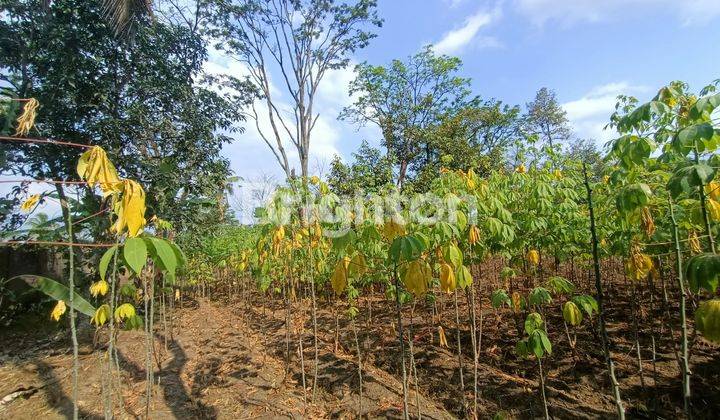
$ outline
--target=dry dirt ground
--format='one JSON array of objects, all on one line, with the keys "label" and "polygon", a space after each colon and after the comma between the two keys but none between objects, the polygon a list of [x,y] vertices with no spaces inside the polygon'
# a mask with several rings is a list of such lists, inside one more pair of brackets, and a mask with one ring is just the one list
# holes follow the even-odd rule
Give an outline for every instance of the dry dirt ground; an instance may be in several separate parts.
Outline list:
[{"label": "dry dirt ground", "polygon": [[[313,347],[309,302],[293,304],[289,346],[286,338],[284,302],[257,297],[219,301],[186,299],[182,309],[176,309],[166,351],[162,326],[157,329],[154,397],[151,403],[151,418],[356,418],[360,409],[366,418],[402,418],[402,395],[394,307],[379,296],[361,303],[361,314],[356,324],[363,361],[363,396],[360,408],[357,355],[352,325],[344,315],[346,307],[323,301],[318,312],[319,358],[317,391],[312,403]],[[0,398],[25,389],[25,395],[0,404],[0,419],[65,418],[71,413],[71,350],[67,331],[45,320],[31,317],[0,332]],[[665,309],[656,303],[655,312],[642,313],[644,329],[639,332],[643,373],[641,381],[632,320],[631,299],[649,300],[642,289],[638,295],[610,295],[609,332],[613,342],[613,355],[629,418],[675,418],[682,417],[679,374],[669,327],[677,334],[679,326],[661,322]],[[416,417],[419,403],[422,418],[441,419],[464,417],[473,406],[473,370],[472,347],[466,321],[468,309],[461,300],[464,395],[460,390],[454,310],[451,298],[443,296],[436,305],[440,317],[434,317],[428,306],[418,304],[412,317],[408,306],[403,322],[411,328],[416,369],[410,379],[409,411]],[[590,327],[578,328],[576,352],[570,350],[558,309],[553,307],[546,315],[549,333],[555,351],[544,363],[550,413],[553,418],[615,418],[600,343]],[[483,338],[478,370],[478,418],[489,418],[503,410],[509,418],[536,418],[542,416],[536,361],[518,359],[513,353],[518,334],[513,317],[507,310],[495,314],[486,298],[482,301]],[[145,414],[145,340],[142,332],[121,332],[119,350],[122,378],[123,410],[115,410],[121,418],[134,418]],[[693,336],[693,405],[696,418],[717,418],[720,407],[720,352]],[[82,418],[101,418],[103,412],[101,378],[102,350],[93,346],[93,328],[81,327],[79,404]],[[303,390],[297,334],[302,329],[303,337],[306,389]],[[443,325],[450,348],[439,346],[436,325]],[[651,351],[654,337],[656,351],[654,364]],[[291,362],[285,372],[287,348]],[[489,291],[481,291],[478,296],[489,296]]]}]

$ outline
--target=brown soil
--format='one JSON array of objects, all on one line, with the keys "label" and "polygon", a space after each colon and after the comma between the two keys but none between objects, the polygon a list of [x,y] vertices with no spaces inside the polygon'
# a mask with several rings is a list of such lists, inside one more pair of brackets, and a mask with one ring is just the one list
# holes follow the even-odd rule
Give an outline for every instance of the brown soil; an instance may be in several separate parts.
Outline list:
[{"label": "brown soil", "polygon": [[[156,345],[160,368],[155,367],[155,395],[151,405],[151,418],[356,418],[359,408],[357,356],[352,326],[341,303],[329,304],[323,296],[318,308],[319,361],[316,397],[312,401],[313,345],[309,300],[293,303],[289,347],[286,339],[284,302],[254,295],[242,302],[239,296],[231,301],[187,300],[176,311],[166,353],[162,326],[157,329]],[[617,373],[629,418],[682,418],[679,369],[674,353],[679,333],[676,306],[663,307],[659,290],[640,287],[634,297],[629,286],[610,289],[609,330]],[[0,332],[0,398],[24,388],[29,394],[0,406],[0,419],[63,418],[71,414],[71,349],[67,332],[44,320],[29,318],[23,323]],[[419,395],[415,394],[415,375],[410,375],[410,414],[416,416],[418,398],[423,418],[438,419],[471,416],[473,404],[473,360],[465,297],[460,296],[461,335],[466,403],[460,390],[453,297],[441,296],[436,307],[441,316],[434,317],[429,304],[417,304],[412,318],[409,305],[405,310],[403,323],[412,329]],[[586,321],[577,330],[577,352],[570,350],[557,301],[545,310],[549,334],[555,351],[544,362],[549,410],[553,418],[614,418],[615,414],[599,339]],[[493,312],[487,298],[492,287],[488,285],[482,289],[483,335],[478,370],[478,416],[486,419],[503,410],[516,419],[542,417],[536,360],[520,360],[513,352],[519,336],[514,317],[508,309]],[[378,293],[372,298],[362,298],[357,325],[363,361],[363,382],[362,414],[370,418],[402,418],[402,390],[394,306]],[[694,418],[715,418],[720,403],[718,351],[692,334],[693,404]],[[144,415],[145,375],[144,333],[123,331],[119,336],[124,408],[121,419]],[[81,331],[79,404],[82,418],[102,418],[103,408],[100,366],[104,351],[93,346],[93,330],[83,318]],[[633,326],[633,301],[643,301],[639,335],[642,352],[643,381],[640,377]],[[307,389],[303,390],[297,333],[302,328]],[[439,346],[437,325],[443,325],[449,348]],[[286,348],[290,356],[289,372],[285,372]],[[372,320],[368,320],[368,305],[372,305]],[[657,350],[653,364],[652,339]],[[339,331],[336,348],[336,312]]]}]

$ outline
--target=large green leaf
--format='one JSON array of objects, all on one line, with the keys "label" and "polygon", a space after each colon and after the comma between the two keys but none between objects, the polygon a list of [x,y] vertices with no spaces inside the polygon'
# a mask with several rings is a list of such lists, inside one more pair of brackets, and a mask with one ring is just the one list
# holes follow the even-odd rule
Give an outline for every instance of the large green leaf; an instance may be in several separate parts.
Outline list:
[{"label": "large green leaf", "polygon": [[715,177],[715,169],[704,163],[689,165],[676,168],[667,184],[668,188],[674,199],[683,193],[690,194],[694,193],[698,187],[706,185]]},{"label": "large green leaf", "polygon": [[173,249],[167,241],[163,239],[152,237],[148,237],[147,242],[151,245],[150,252],[151,256],[156,264],[160,265],[161,268],[169,273],[174,274],[177,267],[177,257]]},{"label": "large green leaf", "polygon": [[618,194],[616,200],[617,210],[624,214],[629,213],[637,209],[645,206],[652,195],[652,191],[648,185],[643,183],[636,183],[625,186]]},{"label": "large green leaf", "polygon": [[424,242],[412,235],[403,235],[394,239],[389,251],[390,260],[396,263],[404,261],[411,261],[417,259],[425,249]]},{"label": "large green leaf", "polygon": [[718,286],[720,273],[720,256],[713,254],[707,253],[694,256],[687,261],[685,269],[685,274],[691,289],[694,293],[698,293],[702,288],[714,294]]},{"label": "large green leaf", "polygon": [[622,132],[627,132],[637,127],[640,122],[650,122],[654,116],[656,117],[660,117],[671,111],[669,106],[659,101],[651,101],[638,107],[628,115],[622,118],[618,125],[618,129]]},{"label": "large green leaf", "polygon": [[457,286],[461,289],[465,289],[473,284],[473,279],[470,271],[467,266],[461,265],[456,271],[456,278]]},{"label": "large green leaf", "polygon": [[720,104],[720,93],[717,93],[713,95],[706,96],[697,100],[697,101],[690,109],[690,117],[694,119],[698,119],[702,117],[706,117],[709,118],[712,113]]},{"label": "large green leaf", "polygon": [[99,273],[102,280],[105,280],[108,267],[110,262],[113,258],[118,248],[117,244],[107,250],[103,255],[100,260],[99,265]]},{"label": "large green leaf", "polygon": [[141,272],[146,263],[148,255],[148,251],[145,242],[142,238],[129,238],[125,243],[123,249],[123,256],[128,266],[137,274]]},{"label": "large green leaf", "polygon": [[[58,301],[62,300],[70,307],[70,291],[68,287],[56,281],[46,277],[33,275],[24,275],[16,277],[25,281],[28,285]],[[79,312],[91,317],[93,316],[96,310],[96,308],[75,291],[73,294],[73,308]]]},{"label": "large green leaf", "polygon": [[506,291],[502,289],[499,289],[492,292],[491,297],[491,303],[493,308],[496,309],[500,308],[504,304],[511,305],[511,301]]}]

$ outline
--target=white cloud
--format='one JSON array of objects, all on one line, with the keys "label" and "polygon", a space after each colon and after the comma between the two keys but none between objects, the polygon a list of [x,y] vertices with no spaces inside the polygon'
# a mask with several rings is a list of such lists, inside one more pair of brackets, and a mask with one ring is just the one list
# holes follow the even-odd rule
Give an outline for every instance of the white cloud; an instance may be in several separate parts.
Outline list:
[{"label": "white cloud", "polygon": [[621,94],[629,94],[647,92],[647,88],[640,86],[633,86],[625,82],[615,82],[595,87],[579,99],[562,104],[563,109],[567,112],[567,116],[575,133],[582,138],[589,138],[604,142],[617,136],[613,130],[605,130],[604,126],[609,122],[609,117],[614,111],[617,96]]},{"label": "white cloud", "polygon": [[571,25],[576,23],[606,21],[630,14],[645,16],[648,11],[663,10],[679,16],[683,24],[704,23],[720,15],[720,1],[716,0],[515,0],[515,5],[518,11],[529,19],[534,24],[540,26],[550,21],[557,22],[564,25]]},{"label": "white cloud", "polygon": [[[441,40],[436,43],[434,47],[435,51],[445,54],[455,54],[460,52],[467,46],[477,39],[476,36],[482,27],[487,26],[501,17],[501,10],[497,6],[493,11],[489,12],[482,10],[467,18],[462,26],[452,30],[444,34]],[[482,37],[477,45],[480,46],[496,46],[500,43],[492,37]]]},{"label": "white cloud", "polygon": [[450,8],[456,8],[465,3],[466,3],[467,0],[442,0],[445,2],[444,3],[448,4]]}]

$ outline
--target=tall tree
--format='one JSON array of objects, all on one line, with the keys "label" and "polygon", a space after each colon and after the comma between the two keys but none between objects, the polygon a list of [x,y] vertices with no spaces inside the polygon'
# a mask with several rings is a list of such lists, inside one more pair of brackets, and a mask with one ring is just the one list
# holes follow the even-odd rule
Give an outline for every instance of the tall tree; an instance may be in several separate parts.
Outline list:
[{"label": "tall tree", "polygon": [[357,192],[368,193],[378,193],[385,187],[393,185],[393,160],[391,156],[383,155],[382,151],[369,145],[367,141],[363,141],[358,150],[353,153],[354,162],[347,166],[337,155],[332,162],[328,179],[328,185],[338,194],[349,196]]},{"label": "tall tree", "polygon": [[[122,39],[115,38],[113,26],[104,19],[104,11],[100,3],[77,0],[57,0],[47,5],[41,0],[0,0],[4,14],[0,22],[0,80],[9,86],[14,96],[37,98],[41,105],[32,135],[103,146],[123,176],[140,180],[148,191],[149,216],[157,213],[181,227],[197,223],[196,218],[206,213],[218,190],[222,189],[229,174],[229,163],[219,154],[223,145],[231,140],[230,134],[238,131],[242,116],[239,111],[251,96],[243,83],[231,78],[208,78],[203,73],[203,65],[207,58],[207,46],[196,26],[172,23],[163,19],[147,20],[135,27],[132,38]],[[0,172],[39,178],[74,179],[78,150],[50,145],[39,146],[12,142],[0,144],[7,158]],[[86,205],[98,210],[100,203],[87,201]],[[223,94],[216,88],[221,85],[226,88]]]},{"label": "tall tree", "polygon": [[[262,96],[261,100],[253,104],[250,115],[255,121],[259,135],[270,149],[288,178],[293,175],[293,167],[285,147],[289,142],[296,150],[302,176],[307,176],[312,131],[320,115],[314,107],[319,86],[329,70],[346,68],[353,52],[367,46],[375,35],[367,28],[383,23],[376,13],[376,0],[360,0],[350,3],[331,0],[215,0],[213,18],[215,27],[212,33],[220,42],[219,46],[236,59],[247,66],[250,80],[256,85]],[[288,96],[290,104],[283,103],[278,89]],[[269,128],[260,124],[261,112],[267,120]],[[274,72],[279,73],[280,84],[270,76]]]},{"label": "tall tree", "polygon": [[561,107],[557,100],[555,92],[543,86],[537,93],[534,100],[526,104],[527,112],[525,119],[525,129],[529,135],[535,136],[539,142],[553,149],[558,143],[563,143],[569,140],[571,136],[571,131],[566,111]]},{"label": "tall tree", "polygon": [[410,57],[406,62],[395,60],[387,67],[370,65],[366,63],[358,65],[356,69],[357,75],[350,88],[350,93],[357,96],[356,102],[342,111],[341,118],[363,125],[369,123],[376,125],[382,130],[384,146],[398,161],[397,185],[401,186],[406,179],[410,163],[422,153],[430,154],[430,146],[426,138],[426,129],[439,123],[442,118],[465,104],[469,91],[469,79],[456,76],[462,64],[459,58],[435,54],[429,45],[418,53]]}]

